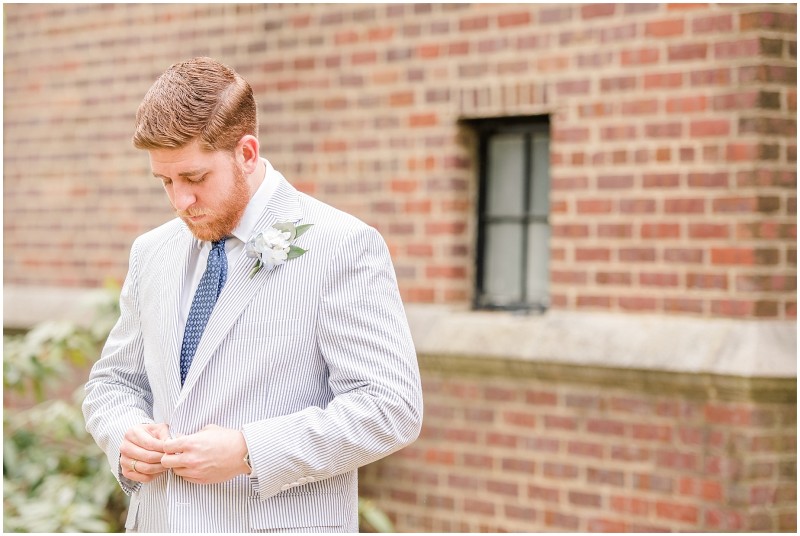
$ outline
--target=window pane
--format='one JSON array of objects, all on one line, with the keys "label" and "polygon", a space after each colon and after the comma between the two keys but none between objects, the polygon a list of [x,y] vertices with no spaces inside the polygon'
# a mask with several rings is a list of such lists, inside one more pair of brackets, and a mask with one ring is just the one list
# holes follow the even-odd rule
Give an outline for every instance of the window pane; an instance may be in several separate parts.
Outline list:
[{"label": "window pane", "polygon": [[531,197],[529,206],[531,214],[538,216],[547,216],[549,213],[549,169],[550,165],[549,158],[549,134],[545,133],[536,133],[532,135],[530,148],[532,161],[531,171],[532,175],[530,178],[532,185],[530,192]]},{"label": "window pane", "polygon": [[487,226],[484,253],[484,274],[483,297],[484,301],[499,305],[521,302],[522,262],[522,226],[514,224],[495,224]]},{"label": "window pane", "polygon": [[505,134],[492,137],[489,143],[488,157],[489,161],[488,172],[487,205],[487,214],[495,216],[502,215],[522,215],[524,211],[524,188],[523,184],[524,174],[524,139],[522,134]]},{"label": "window pane", "polygon": [[527,292],[526,301],[530,303],[539,303],[545,306],[549,305],[549,246],[550,230],[549,225],[533,223],[528,227],[528,250]]}]

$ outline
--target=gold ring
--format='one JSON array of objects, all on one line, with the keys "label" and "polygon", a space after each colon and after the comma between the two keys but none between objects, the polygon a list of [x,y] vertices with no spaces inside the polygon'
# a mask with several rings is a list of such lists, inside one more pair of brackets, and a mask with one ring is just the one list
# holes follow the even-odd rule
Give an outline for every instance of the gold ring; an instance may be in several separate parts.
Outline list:
[{"label": "gold ring", "polygon": [[131,468],[133,472],[138,472],[136,468],[136,465],[138,461],[138,460],[133,459],[135,460],[132,461]]}]

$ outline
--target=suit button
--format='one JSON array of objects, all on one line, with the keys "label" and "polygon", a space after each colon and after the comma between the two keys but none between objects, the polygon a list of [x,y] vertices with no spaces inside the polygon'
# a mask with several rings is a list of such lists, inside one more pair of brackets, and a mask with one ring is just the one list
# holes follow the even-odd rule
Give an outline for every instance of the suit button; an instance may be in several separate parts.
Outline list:
[{"label": "suit button", "polygon": [[307,478],[305,477],[301,477],[298,481],[299,484],[305,484],[307,482]]},{"label": "suit button", "polygon": [[291,484],[286,484],[279,488],[283,491],[285,491],[289,489],[294,486]]},{"label": "suit button", "polygon": [[313,482],[316,480],[313,477],[309,476],[310,477],[306,477],[306,482]]}]

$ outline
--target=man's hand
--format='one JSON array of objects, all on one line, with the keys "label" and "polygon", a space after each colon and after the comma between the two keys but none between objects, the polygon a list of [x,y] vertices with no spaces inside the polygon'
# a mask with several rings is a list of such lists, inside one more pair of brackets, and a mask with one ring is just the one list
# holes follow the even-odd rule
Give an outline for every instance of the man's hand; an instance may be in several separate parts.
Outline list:
[{"label": "man's hand", "polygon": [[120,462],[123,476],[131,480],[146,483],[152,480],[161,473],[167,470],[160,462],[164,452],[164,441],[169,439],[168,426],[164,423],[159,424],[142,424],[134,426],[127,430],[120,448]]},{"label": "man's hand", "polygon": [[223,428],[215,425],[208,425],[197,433],[168,440],[164,443],[165,453],[161,460],[161,464],[189,482],[200,484],[209,484],[227,481],[241,474],[249,474],[250,470],[244,461],[244,457],[247,453],[247,446],[242,431]]}]

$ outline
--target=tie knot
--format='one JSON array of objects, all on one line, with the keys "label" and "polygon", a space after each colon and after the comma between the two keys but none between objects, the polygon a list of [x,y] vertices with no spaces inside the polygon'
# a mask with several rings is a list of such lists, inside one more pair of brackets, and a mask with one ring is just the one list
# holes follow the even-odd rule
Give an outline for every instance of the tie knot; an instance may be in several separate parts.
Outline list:
[{"label": "tie knot", "polygon": [[225,244],[226,240],[230,237],[224,237],[220,239],[220,240],[212,242],[212,250],[224,249]]}]

